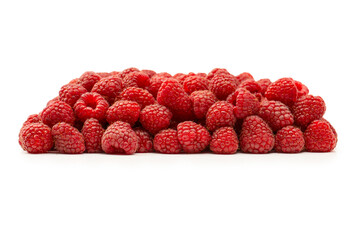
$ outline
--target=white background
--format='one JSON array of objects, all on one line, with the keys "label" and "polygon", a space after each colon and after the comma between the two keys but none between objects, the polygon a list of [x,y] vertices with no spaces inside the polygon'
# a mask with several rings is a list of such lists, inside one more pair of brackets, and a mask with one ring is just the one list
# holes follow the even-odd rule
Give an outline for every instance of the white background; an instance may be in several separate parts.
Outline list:
[{"label": "white background", "polygon": [[[0,239],[88,239],[332,239],[360,239],[360,206],[359,109],[358,102],[359,90],[360,42],[359,31],[360,15],[355,1],[127,1],[0,1],[1,130],[0,191]],[[86,70],[103,71],[121,70],[132,66],[140,68],[171,72],[208,72],[215,67],[225,67],[234,75],[248,70],[257,79],[268,77],[272,80],[289,76],[306,84],[312,94],[322,96],[327,104],[326,118],[335,126],[340,137],[335,152],[325,154],[305,153],[293,155],[281,154],[256,155],[240,154],[225,156],[210,154],[184,155],[137,154],[132,156],[91,155],[87,154],[74,156],[53,154],[31,155],[23,152],[17,142],[18,131],[28,115],[40,112],[48,100],[56,96],[60,87]]]}]

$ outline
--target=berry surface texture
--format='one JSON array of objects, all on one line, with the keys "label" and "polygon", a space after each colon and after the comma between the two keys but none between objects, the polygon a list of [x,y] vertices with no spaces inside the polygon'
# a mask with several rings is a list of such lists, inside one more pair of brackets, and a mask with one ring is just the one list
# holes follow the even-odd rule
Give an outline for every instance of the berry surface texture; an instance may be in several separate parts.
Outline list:
[{"label": "berry surface texture", "polygon": [[18,137],[18,142],[22,150],[31,154],[57,153],[62,154],[104,154],[129,155],[145,153],[158,154],[193,154],[208,153],[232,155],[238,154],[293,154],[308,152],[333,152],[338,142],[338,133],[325,115],[327,107],[323,98],[310,91],[309,85],[289,77],[271,80],[265,76],[258,78],[247,72],[230,73],[226,68],[215,68],[208,73],[190,72],[170,73],[162,71],[158,72],[131,67],[121,70],[117,69],[111,72],[99,72],[89,71],[74,77],[71,82],[65,80],[57,95],[47,101],[39,112],[24,118]]}]

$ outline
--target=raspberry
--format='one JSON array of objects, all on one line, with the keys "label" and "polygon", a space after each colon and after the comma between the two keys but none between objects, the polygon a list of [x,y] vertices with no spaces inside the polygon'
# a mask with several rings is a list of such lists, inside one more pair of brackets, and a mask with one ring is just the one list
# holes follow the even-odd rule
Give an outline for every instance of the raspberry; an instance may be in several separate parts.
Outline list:
[{"label": "raspberry", "polygon": [[232,93],[227,97],[226,102],[227,102],[233,105],[236,105],[236,98],[239,91],[239,89],[243,89],[241,88],[239,88],[235,90],[236,91]]},{"label": "raspberry", "polygon": [[259,92],[263,95],[264,95],[268,87],[271,83],[270,79],[266,78],[262,79],[261,79],[257,81],[258,85],[260,86],[260,90]]},{"label": "raspberry", "polygon": [[124,77],[123,80],[124,87],[137,87],[144,88],[149,86],[150,84],[150,80],[149,76],[145,73],[141,72],[131,72]]},{"label": "raspberry", "polygon": [[207,79],[207,74],[205,73],[197,73],[196,75]]},{"label": "raspberry", "polygon": [[41,118],[39,114],[32,114],[32,116],[31,114],[23,124],[19,134],[19,143],[21,147],[25,150],[20,140],[20,135],[22,134],[21,130],[23,129],[25,125],[33,123],[41,123]]},{"label": "raspberry", "polygon": [[234,112],[235,116],[239,119],[242,119],[248,116],[256,114],[259,110],[260,106],[260,103],[256,97],[246,89],[239,88],[237,91],[236,101],[236,105],[234,108]]},{"label": "raspberry", "polygon": [[282,102],[288,106],[292,106],[297,99],[298,95],[298,91],[295,82],[292,78],[282,78],[270,84],[267,89],[265,93],[265,97],[270,100],[274,100]]},{"label": "raspberry", "polygon": [[84,138],[87,153],[98,153],[102,152],[101,143],[101,139],[104,133],[104,129],[103,128],[97,119],[93,118],[90,118],[85,121],[83,126],[81,132]]},{"label": "raspberry", "polygon": [[177,127],[177,131],[178,139],[185,153],[198,153],[202,151],[209,145],[211,138],[210,134],[209,133],[206,128],[194,122],[190,121],[184,121],[186,122],[179,123]]},{"label": "raspberry", "polygon": [[150,133],[155,134],[161,130],[169,127],[172,116],[172,114],[169,109],[168,109],[164,106],[158,104],[155,104],[147,106],[140,112],[140,122],[143,127],[150,132]]},{"label": "raspberry", "polygon": [[249,73],[248,72],[244,72],[242,73],[237,76],[236,77],[239,83],[241,83],[245,81],[250,80],[254,81],[254,80],[253,76]]},{"label": "raspberry", "polygon": [[206,90],[201,90],[203,91],[195,91],[191,93],[190,98],[192,102],[194,115],[198,119],[204,119],[208,110],[217,100],[214,94],[210,91]]},{"label": "raspberry", "polygon": [[32,116],[31,114],[23,124],[24,127],[26,124],[33,123],[37,123],[41,122],[41,118],[39,114],[32,114]]},{"label": "raspberry", "polygon": [[248,117],[244,119],[241,132],[239,137],[240,147],[241,150],[246,153],[267,153],[271,151],[274,146],[275,140],[274,136],[271,129],[265,121],[258,116],[253,115]]},{"label": "raspberry", "polygon": [[145,130],[141,128],[138,128],[134,130],[137,136],[138,140],[138,147],[136,152],[139,153],[153,152],[153,141],[151,135]]},{"label": "raspberry", "polygon": [[109,124],[111,124],[117,121],[121,121],[126,122],[128,122],[132,127],[139,118],[140,112],[140,105],[133,101],[123,100],[121,100],[116,102],[110,107],[109,107],[106,113],[106,119]]},{"label": "raspberry", "polygon": [[286,126],[278,131],[276,134],[275,139],[275,148],[276,152],[291,153],[298,153],[302,151],[304,147],[305,143],[304,137],[302,132],[299,128],[292,126]]},{"label": "raspberry", "polygon": [[130,67],[132,68],[128,68],[122,71],[121,73],[117,74],[119,78],[120,77],[122,79],[124,79],[126,75],[127,75],[133,72],[139,72],[140,70],[134,67]]},{"label": "raspberry", "polygon": [[48,106],[52,104],[57,101],[60,101],[60,97],[58,96],[52,99],[47,102],[46,106]]},{"label": "raspberry", "polygon": [[74,78],[76,79],[72,79],[68,84],[78,84],[79,78]]},{"label": "raspberry", "polygon": [[333,132],[336,138],[336,143],[338,139],[337,140],[337,136],[338,136],[336,131],[334,127],[330,124],[330,122],[323,118],[319,119],[323,121],[324,121],[329,124],[329,125]]},{"label": "raspberry", "polygon": [[297,88],[298,92],[298,98],[300,98],[300,97],[308,94],[309,93],[309,89],[302,83],[298,81],[295,81],[295,84]]},{"label": "raspberry", "polygon": [[215,103],[209,108],[209,109],[206,115],[206,125],[209,131],[213,131],[217,129],[218,128],[228,126],[234,126],[236,119],[233,112],[233,105],[225,101],[219,101]]},{"label": "raspberry", "polygon": [[286,126],[291,125],[294,123],[294,118],[291,112],[288,107],[284,104],[282,102],[269,100],[270,101],[263,101],[260,106],[260,109],[258,113],[259,116],[266,121],[274,132]]},{"label": "raspberry", "polygon": [[119,100],[128,100],[137,102],[140,105],[141,109],[142,109],[147,106],[155,103],[155,100],[152,94],[150,94],[147,90],[140,88],[133,87],[129,87],[125,89],[124,89],[116,99]]},{"label": "raspberry", "polygon": [[222,68],[215,68],[207,75],[207,79],[210,80],[216,75],[231,75],[226,69]]},{"label": "raspberry", "polygon": [[24,124],[20,131],[19,138],[19,142],[22,148],[26,151],[30,153],[45,153],[51,150],[53,146],[53,142],[51,134],[51,128],[44,124],[40,122],[30,123],[29,121],[28,123],[24,122],[27,124]]},{"label": "raspberry", "polygon": [[62,101],[54,101],[53,103],[44,108],[44,109],[41,113],[41,121],[50,127],[60,122],[65,122],[70,124],[73,125],[75,120],[74,113],[70,105]]},{"label": "raspberry", "polygon": [[147,89],[156,99],[158,91],[161,86],[162,83],[167,79],[171,77],[171,75],[165,74],[155,74],[150,80],[150,84],[147,88]]},{"label": "raspberry", "polygon": [[183,84],[185,80],[185,79],[189,76],[183,73],[178,73],[176,74],[172,77],[176,79],[182,84]]},{"label": "raspberry", "polygon": [[90,92],[93,87],[94,86],[96,82],[97,82],[102,78],[99,75],[94,72],[90,71],[87,72],[86,72],[78,79],[77,83],[85,88]]},{"label": "raspberry", "polygon": [[83,122],[87,119],[90,118],[94,118],[100,121],[101,122],[105,119],[105,115],[107,110],[109,106],[108,102],[99,94],[94,92],[90,92],[92,93],[87,93],[83,94],[75,104],[74,107],[75,114],[79,120]]},{"label": "raspberry", "polygon": [[177,80],[173,78],[169,78],[164,81],[161,86],[158,93],[157,98],[158,103],[167,107],[173,114],[175,119],[182,120],[190,120],[193,116],[192,108],[192,104],[189,95],[185,91],[183,87]]},{"label": "raspberry", "polygon": [[229,95],[235,91],[237,85],[236,84],[236,78],[231,75],[216,75],[210,80],[209,81],[209,89],[214,93],[217,98],[221,100],[225,100],[227,97]]},{"label": "raspberry", "polygon": [[110,76],[118,77],[118,78],[122,79],[121,72],[117,71],[112,71],[111,73],[110,71]]},{"label": "raspberry", "polygon": [[156,73],[155,71],[151,70],[142,70],[140,71],[148,75],[150,77],[148,78],[152,78]]},{"label": "raspberry", "polygon": [[213,133],[212,138],[210,144],[210,150],[215,153],[220,154],[233,154],[237,152],[239,145],[239,143],[238,138],[236,133],[232,127],[223,127],[218,129]]},{"label": "raspberry", "polygon": [[207,79],[196,75],[194,76],[190,76],[185,79],[183,83],[184,88],[186,92],[186,93],[190,94],[195,91],[203,90],[207,90],[208,88],[208,83]]},{"label": "raspberry", "polygon": [[65,102],[71,106],[72,108],[76,102],[80,97],[83,94],[87,92],[87,91],[85,88],[78,84],[67,84],[63,86],[62,86],[59,92],[59,99],[64,102]]},{"label": "raspberry", "polygon": [[159,133],[155,135],[153,143],[155,151],[160,153],[173,154],[180,153],[181,151],[181,146],[179,140],[178,141],[177,131],[173,129],[166,129],[159,132]]},{"label": "raspberry", "polygon": [[295,122],[298,125],[304,128],[305,127],[313,121],[322,118],[326,110],[326,106],[324,100],[320,97],[318,96],[307,95],[300,97],[295,103],[292,108],[294,116]]},{"label": "raspberry", "polygon": [[106,78],[112,76],[111,73],[105,72],[96,72],[96,74],[97,74],[102,78]]},{"label": "raspberry", "polygon": [[333,150],[335,148],[336,144],[336,137],[331,127],[330,126],[326,121],[322,120],[313,120],[315,121],[311,122],[304,133],[305,141],[305,146],[308,151],[313,152],[329,152]]},{"label": "raspberry", "polygon": [[91,92],[95,92],[100,94],[103,98],[109,102],[110,104],[114,102],[115,97],[119,95],[123,88],[123,85],[121,79],[117,77],[111,76],[109,77],[103,78],[94,85],[91,91]]},{"label": "raspberry", "polygon": [[261,90],[261,88],[259,84],[253,80],[246,80],[240,83],[238,88],[243,88],[251,92],[252,93],[260,92]]},{"label": "raspberry", "polygon": [[54,140],[55,145],[55,149],[61,153],[72,154],[76,154],[83,153],[85,150],[85,144],[83,135],[74,127],[70,125],[67,123],[62,122],[55,124],[51,130],[51,134]]},{"label": "raspberry", "polygon": [[102,140],[102,147],[104,152],[110,154],[131,154],[135,153],[138,147],[138,139],[136,133],[132,130],[130,125],[128,123],[117,121],[108,127],[103,135]]}]

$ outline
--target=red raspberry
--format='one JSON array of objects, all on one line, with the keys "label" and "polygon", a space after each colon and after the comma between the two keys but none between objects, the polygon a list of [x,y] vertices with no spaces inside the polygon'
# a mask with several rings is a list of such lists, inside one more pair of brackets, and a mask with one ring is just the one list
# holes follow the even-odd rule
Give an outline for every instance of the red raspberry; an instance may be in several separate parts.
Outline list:
[{"label": "red raspberry", "polygon": [[304,133],[306,150],[310,151],[311,152],[329,152],[333,150],[336,146],[337,139],[332,129],[328,123],[326,121],[322,120],[314,120],[313,122],[309,124],[309,125]]},{"label": "red raspberry", "polygon": [[144,88],[149,86],[150,84],[150,80],[149,76],[145,73],[141,72],[131,72],[124,77],[123,80],[124,87],[135,87]]},{"label": "red raspberry", "polygon": [[256,97],[256,96],[251,93],[248,90],[240,88],[237,91],[236,101],[236,105],[234,108],[234,112],[235,116],[239,119],[242,119],[248,116],[256,114],[259,110],[260,106],[260,103]]},{"label": "red raspberry", "polygon": [[292,78],[282,78],[270,84],[267,89],[265,93],[265,97],[270,100],[274,100],[282,102],[288,106],[292,106],[297,99],[298,95],[298,91],[295,82]]},{"label": "red raspberry", "polygon": [[294,118],[289,108],[284,104],[282,102],[269,100],[270,101],[262,101],[258,115],[267,122],[273,131],[275,132],[280,129],[286,126],[291,125],[294,123]]},{"label": "red raspberry", "polygon": [[121,79],[122,79],[122,75],[120,74],[123,72],[116,71],[112,71],[111,73],[110,71],[110,76],[119,77]]},{"label": "red raspberry", "polygon": [[329,124],[329,125],[333,132],[336,138],[336,143],[338,139],[337,136],[338,136],[336,131],[334,127],[330,124],[331,123],[324,118],[319,119],[323,121],[324,121]]},{"label": "red raspberry", "polygon": [[93,118],[90,118],[85,121],[83,126],[81,132],[84,138],[87,153],[98,153],[102,152],[101,141],[103,135],[105,130],[104,130],[102,126],[97,119]]},{"label": "red raspberry", "polygon": [[292,109],[294,114],[295,122],[298,125],[304,128],[313,121],[322,118],[326,110],[326,106],[324,101],[321,97],[317,96],[310,95],[307,95],[300,97],[294,104]]},{"label": "red raspberry", "polygon": [[157,73],[156,76],[163,76],[161,77],[171,78],[172,76],[172,75],[166,72],[159,72],[161,73]]},{"label": "red raspberry", "polygon": [[210,91],[206,90],[201,90],[203,91],[196,91],[192,93],[191,92],[190,98],[192,102],[194,114],[197,119],[204,119],[208,110],[217,100],[214,94]]},{"label": "red raspberry", "polygon": [[25,125],[33,123],[41,123],[41,118],[39,114],[32,114],[32,116],[31,114],[23,124],[19,134],[19,143],[21,147],[25,150],[20,140],[20,135],[22,134],[21,130],[23,129]]},{"label": "red raspberry", "polygon": [[196,75],[207,79],[207,74],[205,73],[197,73]]},{"label": "red raspberry", "polygon": [[101,122],[105,119],[105,115],[107,110],[109,106],[108,102],[99,94],[94,92],[90,92],[92,93],[87,93],[83,94],[75,104],[74,107],[75,114],[79,120],[83,122],[87,119],[90,118],[94,118],[100,121]]},{"label": "red raspberry", "polygon": [[155,74],[150,80],[150,84],[147,89],[156,99],[158,91],[160,88],[162,83],[167,79],[171,77],[171,75],[169,74]]},{"label": "red raspberry", "polygon": [[161,131],[155,135],[153,143],[155,151],[160,153],[173,154],[180,153],[181,151],[181,146],[179,140],[178,141],[177,131],[173,129],[166,129]]},{"label": "red raspberry", "polygon": [[91,92],[95,92],[100,94],[103,98],[109,102],[110,104],[114,102],[116,96],[118,96],[122,90],[123,89],[123,85],[121,79],[117,77],[111,76],[109,77],[103,78],[94,85],[91,91]]},{"label": "red raspberry", "polygon": [[177,131],[178,139],[185,153],[198,153],[202,151],[209,145],[211,138],[210,134],[209,133],[206,128],[194,122],[190,121],[184,121],[186,122],[179,123],[177,127]]},{"label": "red raspberry", "polygon": [[258,85],[260,86],[260,90],[259,92],[263,95],[264,95],[268,87],[271,83],[270,79],[266,78],[262,79],[261,79],[257,81]]},{"label": "red raspberry", "polygon": [[119,154],[117,153],[126,154],[131,154],[135,153],[138,148],[138,139],[136,133],[132,130],[130,125],[124,122],[118,121],[109,126],[106,130],[102,138],[102,147],[104,152],[110,154]]},{"label": "red raspberry", "polygon": [[140,70],[134,67],[130,67],[132,68],[128,68],[122,71],[121,73],[117,74],[119,78],[120,77],[122,79],[124,79],[126,75],[127,75],[133,72],[139,72]]},{"label": "red raspberry", "polygon": [[147,106],[141,111],[140,116],[140,122],[143,127],[150,132],[150,133],[155,134],[161,130],[169,127],[172,116],[172,114],[169,109],[168,109],[164,106],[158,104],[154,104],[152,105]]},{"label": "red raspberry", "polygon": [[239,143],[238,138],[236,133],[232,127],[223,127],[218,129],[213,133],[212,138],[210,144],[210,150],[215,153],[220,154],[233,154],[237,152],[239,145]]},{"label": "red raspberry", "polygon": [[207,79],[210,80],[216,75],[231,75],[226,69],[222,68],[215,68],[207,75]]},{"label": "red raspberry", "polygon": [[77,82],[77,83],[85,88],[90,92],[93,87],[101,78],[99,75],[94,72],[90,71],[89,71],[87,72],[86,72],[82,75],[81,76]]},{"label": "red raspberry", "polygon": [[297,88],[298,92],[298,98],[300,98],[300,97],[308,94],[309,93],[309,89],[302,83],[298,81],[295,81],[295,84]]},{"label": "red raspberry", "polygon": [[46,106],[48,106],[57,101],[60,101],[60,97],[58,96],[52,99],[47,102]]},{"label": "red raspberry", "polygon": [[153,95],[146,90],[141,88],[131,87],[127,87],[129,88],[124,89],[116,99],[119,100],[128,100],[137,102],[140,105],[141,109],[147,106],[155,103],[155,99],[154,99]]},{"label": "red raspberry", "polygon": [[102,78],[106,78],[112,76],[111,73],[105,72],[96,72],[96,74],[97,74]]},{"label": "red raspberry", "polygon": [[186,93],[190,94],[195,91],[203,90],[207,90],[208,88],[208,83],[207,79],[196,75],[194,76],[190,76],[185,79],[183,83],[184,88],[186,92]]},{"label": "red raspberry", "polygon": [[219,101],[215,103],[209,108],[209,109],[206,115],[206,125],[209,131],[213,131],[221,127],[229,126],[231,127],[235,125],[236,119],[233,112],[233,105],[225,101]]},{"label": "red raspberry", "polygon": [[69,123],[60,122],[62,123],[58,123],[52,127],[51,134],[54,140],[55,145],[55,149],[61,153],[73,154],[77,154],[82,153],[85,151],[85,144],[83,135],[74,127],[68,124]]},{"label": "red raspberry", "polygon": [[50,127],[51,127],[57,123],[61,122],[65,122],[70,124],[73,125],[75,120],[74,113],[70,105],[62,101],[54,101],[53,103],[44,108],[44,109],[41,113],[41,121]]},{"label": "red raspberry", "polygon": [[37,123],[41,122],[41,118],[39,114],[32,114],[32,116],[31,114],[23,124],[24,127],[26,124],[33,123]]},{"label": "red raspberry", "polygon": [[164,81],[161,86],[158,93],[157,98],[158,103],[167,107],[173,114],[175,119],[182,120],[187,120],[193,118],[192,105],[189,95],[185,91],[183,87],[177,80],[173,78],[169,78]]},{"label": "red raspberry", "polygon": [[261,88],[259,84],[253,80],[246,80],[240,83],[238,88],[243,88],[251,92],[252,93],[256,93],[261,91]]},{"label": "red raspberry", "polygon": [[239,89],[243,89],[242,88],[238,88],[237,90],[236,88],[236,91],[232,93],[227,97],[226,102],[227,102],[235,106],[236,104],[236,98],[239,91]]},{"label": "red raspberry", "polygon": [[240,149],[244,152],[249,153],[267,153],[271,151],[274,147],[275,139],[272,131],[266,122],[258,116],[253,115],[246,118],[244,120],[239,138],[240,145]]},{"label": "red raspberry", "polygon": [[62,86],[59,92],[59,99],[64,102],[65,102],[71,106],[72,108],[76,102],[80,97],[83,94],[87,92],[87,91],[85,88],[78,84],[67,84],[63,86]]},{"label": "red raspberry", "polygon": [[121,121],[126,122],[133,126],[139,118],[140,112],[140,105],[133,101],[123,100],[121,100],[116,102],[110,107],[109,107],[106,113],[106,119],[109,124],[111,124],[117,121]]},{"label": "red raspberry", "polygon": [[304,137],[302,132],[299,128],[292,126],[286,126],[278,131],[276,134],[275,139],[275,148],[276,152],[289,153],[298,153],[302,151],[304,147],[305,143]]},{"label": "red raspberry", "polygon": [[138,148],[136,152],[139,153],[153,152],[153,141],[151,135],[145,130],[141,128],[138,128],[134,130],[137,136],[138,140]]},{"label": "red raspberry", "polygon": [[78,84],[79,78],[74,78],[76,79],[72,79],[68,84]]},{"label": "red raspberry", "polygon": [[229,95],[235,91],[237,86],[236,83],[236,78],[231,75],[216,75],[210,80],[209,81],[209,88],[215,95],[218,99],[222,100],[226,99],[228,95]]},{"label": "red raspberry", "polygon": [[140,71],[148,75],[150,77],[148,78],[152,78],[156,73],[155,71],[151,70],[142,70]]},{"label": "red raspberry", "polygon": [[19,142],[22,148],[26,151],[30,153],[45,153],[51,150],[53,146],[53,142],[51,134],[51,128],[44,124],[40,122],[32,123],[28,122],[28,123],[24,122],[27,124],[24,124],[20,131],[19,138]]},{"label": "red raspberry", "polygon": [[239,83],[241,83],[245,81],[250,80],[254,81],[254,80],[253,76],[249,73],[248,72],[244,72],[242,73],[237,76],[236,77]]},{"label": "red raspberry", "polygon": [[176,79],[182,84],[183,84],[185,80],[185,79],[189,76],[183,73],[178,73],[176,74],[172,77]]}]

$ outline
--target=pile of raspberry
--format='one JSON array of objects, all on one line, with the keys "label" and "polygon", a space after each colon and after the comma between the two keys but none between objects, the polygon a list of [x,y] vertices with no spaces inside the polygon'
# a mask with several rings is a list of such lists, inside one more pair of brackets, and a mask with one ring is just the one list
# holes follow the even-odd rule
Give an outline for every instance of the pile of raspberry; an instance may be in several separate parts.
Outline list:
[{"label": "pile of raspberry", "polygon": [[22,126],[19,135],[19,144],[28,153],[39,153],[54,152],[71,154],[90,153],[126,154],[153,152],[172,154],[179,153],[188,153],[213,152],[219,154],[233,154],[237,152],[250,153],[262,153],[277,152],[281,153],[318,152],[331,152],[337,144],[337,133],[331,124],[323,118],[326,108],[324,100],[318,96],[310,95],[307,87],[302,83],[291,78],[282,78],[272,82],[268,79],[255,80],[251,74],[245,72],[238,75],[232,75],[225,69],[217,68],[208,73],[179,73],[172,75],[166,72],[157,73],[151,70],[140,70],[136,68],[129,68],[122,71],[106,72],[86,72],[79,77],[72,80],[61,88],[58,96],[48,102],[45,108],[38,114],[30,115]]}]

